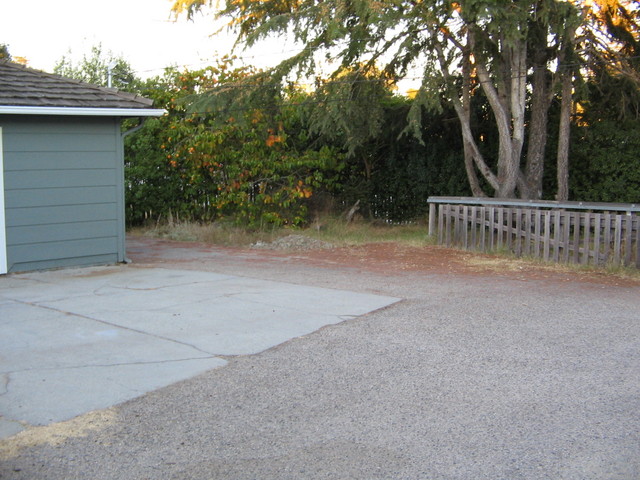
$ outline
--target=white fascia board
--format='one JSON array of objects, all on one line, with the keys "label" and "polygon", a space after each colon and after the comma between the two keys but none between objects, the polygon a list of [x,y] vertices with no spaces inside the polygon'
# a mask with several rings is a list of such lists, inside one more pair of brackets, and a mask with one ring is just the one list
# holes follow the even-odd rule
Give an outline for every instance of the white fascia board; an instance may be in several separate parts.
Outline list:
[{"label": "white fascia board", "polygon": [[4,183],[3,176],[4,178],[3,157],[3,146],[2,127],[0,127],[0,275],[8,273],[7,253],[6,230],[5,202]]},{"label": "white fascia board", "polygon": [[162,109],[111,108],[94,108],[72,107],[41,107],[19,106],[4,106],[0,105],[0,114],[37,115],[80,116],[128,117],[158,117],[163,116],[166,112]]}]

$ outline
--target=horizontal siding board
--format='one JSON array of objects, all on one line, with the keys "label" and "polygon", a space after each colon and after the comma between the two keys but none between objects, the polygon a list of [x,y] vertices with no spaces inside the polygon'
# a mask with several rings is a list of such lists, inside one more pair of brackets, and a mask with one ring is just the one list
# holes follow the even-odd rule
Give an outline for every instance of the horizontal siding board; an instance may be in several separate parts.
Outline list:
[{"label": "horizontal siding board", "polygon": [[43,244],[42,243],[84,239],[93,239],[113,236],[117,229],[117,222],[114,220],[106,220],[104,221],[86,222],[69,224],[67,223],[61,223],[45,225],[20,226],[11,228],[7,237],[7,246]]},{"label": "horizontal siding board", "polygon": [[12,152],[5,155],[5,172],[18,171],[48,170],[55,169],[84,169],[113,168],[114,153],[109,151],[101,152],[72,152]]},{"label": "horizontal siding board", "polygon": [[40,261],[27,261],[11,264],[8,272],[13,273],[47,269],[58,268],[96,265],[114,264],[118,262],[118,257],[114,254],[108,254],[106,255],[94,255],[83,257],[76,257],[57,259],[52,259]]},{"label": "horizontal siding board", "polygon": [[0,115],[0,120],[3,124],[3,127],[8,134],[32,134],[36,135],[55,134],[65,134],[71,131],[86,134],[94,134],[101,135],[110,129],[113,129],[114,124],[117,120],[113,118],[87,117],[61,116],[41,116],[35,115],[31,116],[7,115]]},{"label": "horizontal siding board", "polygon": [[51,188],[10,190],[5,193],[6,208],[18,208],[48,206],[60,206],[80,204],[88,204],[113,203],[117,192],[116,186],[111,185],[106,186],[95,186],[64,188]]},{"label": "horizontal siding board", "polygon": [[29,134],[19,134],[7,135],[4,147],[5,154],[10,154],[13,152],[36,152],[65,151],[86,152],[115,151],[115,145],[114,136],[110,134],[99,135],[95,134],[85,134],[81,132],[68,132],[70,133],[49,134],[41,134],[37,135]]},{"label": "horizontal siding board", "polygon": [[101,186],[116,185],[116,175],[117,173],[115,169],[95,169],[91,170],[52,170],[30,171],[10,171],[5,173],[5,189],[8,191],[15,189],[28,189],[51,188],[72,187]]},{"label": "horizontal siding board", "polygon": [[7,247],[7,252],[12,264],[20,263],[44,261],[86,257],[100,255],[117,255],[117,239],[115,236],[105,238],[89,239],[42,243],[35,245],[31,244],[27,245],[15,245]]},{"label": "horizontal siding board", "polygon": [[45,225],[59,223],[65,223],[88,222],[99,220],[118,220],[117,203],[110,204],[82,205],[19,208],[7,209],[6,214],[6,224],[7,228],[22,226]]}]

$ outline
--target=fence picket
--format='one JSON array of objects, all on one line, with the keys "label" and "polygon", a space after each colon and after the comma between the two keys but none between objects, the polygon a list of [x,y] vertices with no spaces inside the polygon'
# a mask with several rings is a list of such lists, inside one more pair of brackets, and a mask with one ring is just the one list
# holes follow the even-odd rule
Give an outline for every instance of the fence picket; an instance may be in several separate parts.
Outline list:
[{"label": "fence picket", "polygon": [[640,268],[640,217],[636,217],[634,220],[635,224],[635,230],[636,234],[635,239],[635,243],[636,247],[635,252],[635,264],[636,268]]},{"label": "fence picket", "polygon": [[521,209],[516,209],[515,212],[516,217],[515,220],[515,229],[514,250],[516,255],[521,257],[522,253],[522,243],[521,241],[522,237],[521,232],[522,234],[522,226],[521,222],[522,218],[522,213]]},{"label": "fence picket", "polygon": [[531,251],[531,226],[532,228],[531,219],[531,209],[524,209],[525,219],[524,217],[525,233],[524,244],[523,255],[529,256]]},{"label": "fence picket", "polygon": [[471,248],[475,250],[477,247],[476,241],[477,239],[477,223],[476,219],[477,213],[477,207],[472,205],[471,210],[471,217],[470,221],[471,227]]},{"label": "fence picket", "polygon": [[495,250],[496,241],[496,237],[500,235],[499,229],[497,235],[493,235],[496,230],[495,217],[496,219],[496,211],[495,207],[491,207],[489,210],[489,248],[491,251]]},{"label": "fence picket", "polygon": [[542,240],[541,233],[541,225],[542,221],[541,217],[542,215],[542,211],[536,208],[535,215],[535,242],[534,257],[540,257],[540,248]]},{"label": "fence picket", "polygon": [[601,234],[602,214],[595,214],[594,239],[594,257],[593,255],[595,265],[600,265],[602,260],[602,256],[601,252],[602,248],[601,241],[602,237]]},{"label": "fence picket", "polygon": [[480,243],[480,249],[481,251],[485,251],[486,239],[486,219],[487,209],[484,207],[480,207],[481,214],[480,217],[480,226],[481,230],[480,232],[481,236]]},{"label": "fence picket", "polygon": [[610,253],[611,247],[611,215],[608,213],[604,213],[604,227],[603,234],[604,238],[603,249],[603,265],[609,262]]},{"label": "fence picket", "polygon": [[511,250],[512,244],[512,208],[505,208],[504,210],[506,215],[504,220],[505,230],[505,247],[509,250]]},{"label": "fence picket", "polygon": [[619,263],[621,258],[622,238],[622,216],[616,214],[614,221],[615,228],[614,235],[614,262]]},{"label": "fence picket", "polygon": [[451,244],[451,206],[447,205],[446,211],[445,230],[445,244],[448,248]]},{"label": "fence picket", "polygon": [[553,251],[553,261],[558,263],[561,243],[561,232],[560,215],[558,211],[554,211],[552,214],[554,218],[554,222],[553,237],[552,235],[554,248]]},{"label": "fence picket", "polygon": [[583,214],[584,222],[583,236],[584,240],[583,247],[581,262],[583,265],[587,265],[589,261],[590,246],[591,226],[591,213],[587,212]]},{"label": "fence picket", "polygon": [[563,225],[562,234],[562,258],[564,263],[568,263],[570,255],[570,249],[569,247],[570,243],[571,223],[572,215],[568,212],[562,212],[562,215],[559,214],[560,220]]},{"label": "fence picket", "polygon": [[438,243],[441,244],[443,243],[444,225],[444,220],[445,210],[447,207],[447,205],[440,205],[438,209]]},{"label": "fence picket", "polygon": [[544,253],[543,259],[546,261],[549,261],[550,246],[551,228],[551,211],[544,211],[544,237],[543,241]]},{"label": "fence picket", "polygon": [[571,248],[573,251],[572,263],[579,264],[580,245],[581,233],[581,214],[577,212],[573,212],[571,215],[573,219],[573,239],[571,243]]},{"label": "fence picket", "polygon": [[463,247],[464,249],[468,249],[469,242],[468,241],[468,212],[469,206],[465,205],[461,208],[463,208],[462,217],[462,231]]},{"label": "fence picket", "polygon": [[633,234],[632,215],[624,215],[624,254],[623,265],[627,266],[631,265],[632,253],[632,232]]}]

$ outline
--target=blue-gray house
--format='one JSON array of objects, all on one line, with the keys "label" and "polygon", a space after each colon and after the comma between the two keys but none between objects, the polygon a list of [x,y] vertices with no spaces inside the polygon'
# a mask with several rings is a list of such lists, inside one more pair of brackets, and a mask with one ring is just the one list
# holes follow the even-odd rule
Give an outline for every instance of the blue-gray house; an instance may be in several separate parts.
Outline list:
[{"label": "blue-gray house", "polygon": [[0,274],[13,272],[72,266],[118,263],[125,260],[124,173],[122,118],[160,116],[164,111],[152,108],[151,101],[142,97],[92,85],[31,69],[6,61],[0,61]]}]

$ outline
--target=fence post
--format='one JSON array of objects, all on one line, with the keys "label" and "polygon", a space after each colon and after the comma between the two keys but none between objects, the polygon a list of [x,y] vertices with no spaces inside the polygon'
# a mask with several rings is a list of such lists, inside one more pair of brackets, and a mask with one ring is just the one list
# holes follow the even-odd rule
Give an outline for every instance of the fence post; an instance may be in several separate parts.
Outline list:
[{"label": "fence post", "polygon": [[435,235],[436,221],[436,204],[434,203],[430,203],[429,206],[429,226],[428,235],[431,236]]}]

